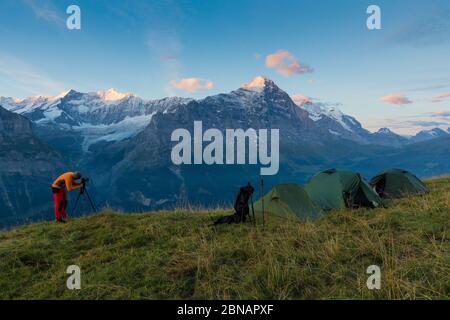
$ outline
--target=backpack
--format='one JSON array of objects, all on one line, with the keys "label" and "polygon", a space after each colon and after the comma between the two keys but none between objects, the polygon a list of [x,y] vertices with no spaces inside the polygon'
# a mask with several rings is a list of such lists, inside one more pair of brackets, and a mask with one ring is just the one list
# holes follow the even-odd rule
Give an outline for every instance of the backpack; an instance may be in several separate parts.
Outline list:
[{"label": "backpack", "polygon": [[254,189],[249,182],[247,186],[241,187],[236,197],[234,205],[234,209],[235,211],[233,215],[227,216],[222,217],[215,221],[214,224],[215,225],[226,223],[230,224],[233,223],[238,223],[245,222],[250,212],[249,207],[249,202],[253,195]]}]

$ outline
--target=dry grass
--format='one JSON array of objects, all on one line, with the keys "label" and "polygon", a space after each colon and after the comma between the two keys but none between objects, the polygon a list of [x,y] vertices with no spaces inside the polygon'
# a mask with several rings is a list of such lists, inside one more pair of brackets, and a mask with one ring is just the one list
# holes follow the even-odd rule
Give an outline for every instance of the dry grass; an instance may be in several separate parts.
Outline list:
[{"label": "dry grass", "polygon": [[[110,212],[72,220],[67,225],[58,225],[49,222],[26,226],[0,233],[0,298],[7,299],[55,298],[60,299],[171,299],[177,298],[196,299],[448,299],[450,295],[450,255],[449,232],[450,210],[450,178],[429,180],[432,192],[426,196],[399,200],[392,203],[389,209],[341,211],[331,212],[317,221],[302,224],[294,220],[268,220],[265,227],[249,225],[222,225],[216,229],[209,227],[213,218],[225,214],[224,210],[202,211],[176,210],[178,211],[133,215],[117,214]],[[72,264],[80,265],[82,272],[82,290],[72,291],[66,289],[66,267]],[[382,272],[382,290],[368,290],[366,268],[371,264],[380,265]]]}]

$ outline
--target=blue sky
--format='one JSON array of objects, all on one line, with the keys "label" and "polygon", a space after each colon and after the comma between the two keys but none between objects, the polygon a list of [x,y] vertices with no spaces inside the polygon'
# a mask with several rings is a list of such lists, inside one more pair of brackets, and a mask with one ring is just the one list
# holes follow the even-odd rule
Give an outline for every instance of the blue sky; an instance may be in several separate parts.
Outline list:
[{"label": "blue sky", "polygon": [[[144,98],[159,98],[170,95],[201,97],[236,89],[256,76],[263,75],[270,78],[291,95],[301,94],[325,103],[338,104],[341,110],[354,116],[372,131],[385,125],[400,133],[411,133],[420,129],[438,126],[445,128],[450,126],[450,43],[450,3],[444,0],[424,1],[401,0],[379,1],[351,0],[345,1],[305,0],[279,1],[252,0],[142,1],[100,1],[0,0],[0,96],[54,95],[71,88],[81,91],[95,91],[112,87],[123,92],[132,92]],[[367,8],[371,3],[381,7],[382,30],[368,30],[366,26]],[[81,7],[81,30],[67,30],[65,23],[68,16],[65,11],[71,3]],[[282,53],[288,69],[268,64],[268,56],[277,57]]]}]

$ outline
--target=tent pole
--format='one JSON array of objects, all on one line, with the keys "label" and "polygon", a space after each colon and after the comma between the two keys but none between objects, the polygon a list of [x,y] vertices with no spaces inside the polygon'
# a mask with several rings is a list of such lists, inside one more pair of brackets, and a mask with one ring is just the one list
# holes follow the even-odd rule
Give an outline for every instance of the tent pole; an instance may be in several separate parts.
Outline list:
[{"label": "tent pole", "polygon": [[262,178],[261,179],[261,194],[262,214],[263,228],[265,225],[265,220],[264,203],[264,182]]},{"label": "tent pole", "polygon": [[254,208],[253,196],[251,194],[251,205],[252,213],[253,225],[256,226],[256,222]]}]

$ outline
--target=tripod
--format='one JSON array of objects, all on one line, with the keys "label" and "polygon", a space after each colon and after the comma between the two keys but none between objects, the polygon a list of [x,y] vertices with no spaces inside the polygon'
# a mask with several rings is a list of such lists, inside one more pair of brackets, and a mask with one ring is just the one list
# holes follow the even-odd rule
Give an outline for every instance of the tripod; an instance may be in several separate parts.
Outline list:
[{"label": "tripod", "polygon": [[86,184],[87,183],[83,182],[73,208],[72,211],[72,217],[78,205],[81,196],[85,196],[90,204],[92,209],[96,214],[98,211],[91,198],[87,189]]}]

